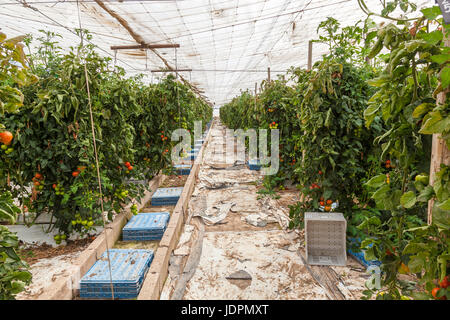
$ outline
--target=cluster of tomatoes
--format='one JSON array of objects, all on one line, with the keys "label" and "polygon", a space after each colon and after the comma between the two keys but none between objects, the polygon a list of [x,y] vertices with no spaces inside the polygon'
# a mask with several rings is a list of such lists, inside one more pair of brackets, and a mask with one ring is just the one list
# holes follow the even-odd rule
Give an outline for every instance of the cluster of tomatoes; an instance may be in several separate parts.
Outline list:
[{"label": "cluster of tomatoes", "polygon": [[63,185],[62,187],[59,183],[57,184],[53,184],[53,186],[52,186],[55,191],[56,195],[64,195],[65,193]]},{"label": "cluster of tomatoes", "polygon": [[123,200],[127,197],[129,193],[128,190],[123,189],[119,188],[118,188],[115,193],[115,196],[121,200]]},{"label": "cluster of tomatoes", "polygon": [[35,189],[40,191],[43,190],[44,186],[44,180],[43,176],[39,173],[36,173],[32,180],[34,185]]},{"label": "cluster of tomatoes", "polygon": [[314,183],[308,188],[311,189],[309,190],[320,189],[320,186],[315,183]]},{"label": "cluster of tomatoes", "polygon": [[325,200],[322,196],[319,201],[319,205],[324,208],[324,209],[326,212],[330,212],[332,208],[331,205],[333,204],[333,200],[329,199]]},{"label": "cluster of tomatoes", "polygon": [[72,176],[74,177],[78,177],[80,173],[84,171],[86,168],[85,166],[81,166],[79,167],[78,167],[76,171],[72,172]]},{"label": "cluster of tomatoes", "polygon": [[269,124],[269,128],[272,129],[277,129],[278,128],[278,124],[274,121],[273,122]]},{"label": "cluster of tomatoes", "polygon": [[84,221],[79,213],[78,213],[76,214],[75,215],[75,220],[72,220],[71,222],[72,226],[80,225],[84,227],[86,229],[92,228],[94,224],[93,218],[91,217],[90,217],[86,220],[85,218]]},{"label": "cluster of tomatoes", "polygon": [[60,244],[62,240],[66,240],[67,238],[68,237],[64,234],[58,234],[54,236],[54,241],[55,239],[56,244]]},{"label": "cluster of tomatoes", "polygon": [[125,167],[127,168],[127,172],[125,173],[128,173],[132,171],[133,169],[133,167],[130,162],[126,161],[128,162],[124,162]]},{"label": "cluster of tomatoes", "polygon": [[164,131],[161,131],[161,136],[160,136],[162,141],[164,141],[168,140],[168,137],[164,135]]},{"label": "cluster of tomatoes", "polygon": [[133,204],[131,207],[131,211],[133,215],[137,215],[138,213],[138,209],[136,204]]},{"label": "cluster of tomatoes", "polygon": [[439,292],[440,294],[441,290],[447,290],[447,289],[449,285],[449,278],[450,277],[446,276],[445,277],[441,282],[440,280],[439,286],[432,289],[431,293],[434,298],[438,300],[447,300],[447,298],[445,295],[440,297],[439,296]]},{"label": "cluster of tomatoes", "polygon": [[0,142],[3,143],[0,149],[4,151],[7,156],[15,150],[11,147],[7,148],[11,144],[13,137],[12,133],[8,131],[2,131],[4,132],[0,132]]}]

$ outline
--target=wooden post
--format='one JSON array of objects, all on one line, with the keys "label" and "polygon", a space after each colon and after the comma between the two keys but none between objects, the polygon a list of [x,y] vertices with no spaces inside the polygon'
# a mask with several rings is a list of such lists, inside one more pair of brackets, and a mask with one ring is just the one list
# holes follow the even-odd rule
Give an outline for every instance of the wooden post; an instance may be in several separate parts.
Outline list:
[{"label": "wooden post", "polygon": [[311,70],[312,68],[312,54],[313,44],[312,40],[309,41],[308,54],[308,70]]},{"label": "wooden post", "polygon": [[[440,169],[440,164],[450,165],[450,151],[447,147],[445,141],[442,139],[441,134],[434,134],[432,137],[432,149],[431,154],[430,175],[430,185],[434,185],[435,179],[435,175]],[[448,89],[438,94],[436,101],[437,105],[443,105],[446,100],[446,96],[449,91]],[[431,199],[428,204],[428,224],[432,224],[432,212],[435,200]],[[450,47],[450,38],[448,35],[446,36],[444,31],[445,42],[445,46]]]},{"label": "wooden post", "polygon": [[270,84],[271,80],[270,67],[268,67],[268,81]]},{"label": "wooden post", "polygon": [[[447,147],[445,141],[442,139],[441,134],[434,134],[432,138],[432,149],[430,171],[430,185],[434,185],[435,179],[435,175],[440,169],[440,164],[450,165],[450,151]],[[432,212],[434,204],[434,199],[431,199],[428,204],[428,224],[432,224]],[[438,95],[437,100],[437,104],[441,105],[445,102],[446,98],[447,90]]]}]

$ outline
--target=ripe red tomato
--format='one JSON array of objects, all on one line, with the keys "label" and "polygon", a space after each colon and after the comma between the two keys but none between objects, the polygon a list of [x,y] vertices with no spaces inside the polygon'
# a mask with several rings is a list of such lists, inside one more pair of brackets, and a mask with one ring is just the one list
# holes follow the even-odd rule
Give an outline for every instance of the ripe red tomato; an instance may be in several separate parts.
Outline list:
[{"label": "ripe red tomato", "polygon": [[40,173],[36,173],[35,176],[36,179],[42,179],[42,175]]},{"label": "ripe red tomato", "polygon": [[80,172],[76,171],[75,170],[72,174],[73,177],[77,177],[78,176]]},{"label": "ripe red tomato", "polygon": [[331,209],[331,207],[330,206],[326,206],[325,209],[325,211],[329,212]]},{"label": "ripe red tomato", "polygon": [[320,169],[318,173],[320,174],[318,175],[320,175],[324,174],[323,173]]},{"label": "ripe red tomato", "polygon": [[55,184],[52,185],[53,189],[56,189],[57,185]]},{"label": "ripe red tomato", "polygon": [[319,202],[321,206],[324,206],[325,205],[324,201],[321,201]]},{"label": "ripe red tomato", "polygon": [[325,202],[329,205],[330,205],[334,202],[330,199],[329,199]]},{"label": "ripe red tomato", "polygon": [[127,167],[129,171],[132,171],[133,170],[133,166],[129,166]]},{"label": "ripe red tomato", "polygon": [[439,291],[442,288],[436,287],[434,289],[433,287],[431,294],[432,292],[432,296],[436,299],[441,300],[446,300],[446,297],[445,296],[439,297],[437,295]]},{"label": "ripe red tomato", "polygon": [[2,131],[4,132],[0,132],[0,142],[8,146],[10,145],[13,138],[13,136],[11,132],[7,131]]},{"label": "ripe red tomato", "polygon": [[446,277],[440,282],[440,287],[446,289],[449,285],[449,280],[448,276],[444,276]]},{"label": "ripe red tomato", "polygon": [[127,167],[129,167],[131,165],[130,162],[126,162],[123,164]]},{"label": "ripe red tomato", "polygon": [[39,181],[35,181],[34,184],[35,186],[39,186],[40,184],[40,182]]}]

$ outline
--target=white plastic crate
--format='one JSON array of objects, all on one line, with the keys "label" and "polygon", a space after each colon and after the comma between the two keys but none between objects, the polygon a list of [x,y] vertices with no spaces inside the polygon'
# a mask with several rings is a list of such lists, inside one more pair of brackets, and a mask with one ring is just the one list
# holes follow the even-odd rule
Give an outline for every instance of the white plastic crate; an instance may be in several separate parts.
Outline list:
[{"label": "white plastic crate", "polygon": [[328,265],[345,266],[347,261],[346,250],[346,233],[347,223],[342,213],[331,212],[327,213],[321,212],[307,212],[304,219],[305,223],[306,255],[307,263],[313,265]]}]

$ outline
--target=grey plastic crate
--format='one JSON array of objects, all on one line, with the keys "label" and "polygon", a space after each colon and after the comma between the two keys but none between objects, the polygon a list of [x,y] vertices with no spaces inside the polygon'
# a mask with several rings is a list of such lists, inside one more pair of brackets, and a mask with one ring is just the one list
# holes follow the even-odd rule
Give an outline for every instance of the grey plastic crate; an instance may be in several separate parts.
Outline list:
[{"label": "grey plastic crate", "polygon": [[347,223],[342,213],[331,212],[327,213],[319,212],[306,212],[305,217],[306,258],[308,264],[315,265],[328,265],[345,266],[347,261],[346,250],[346,233]]}]

